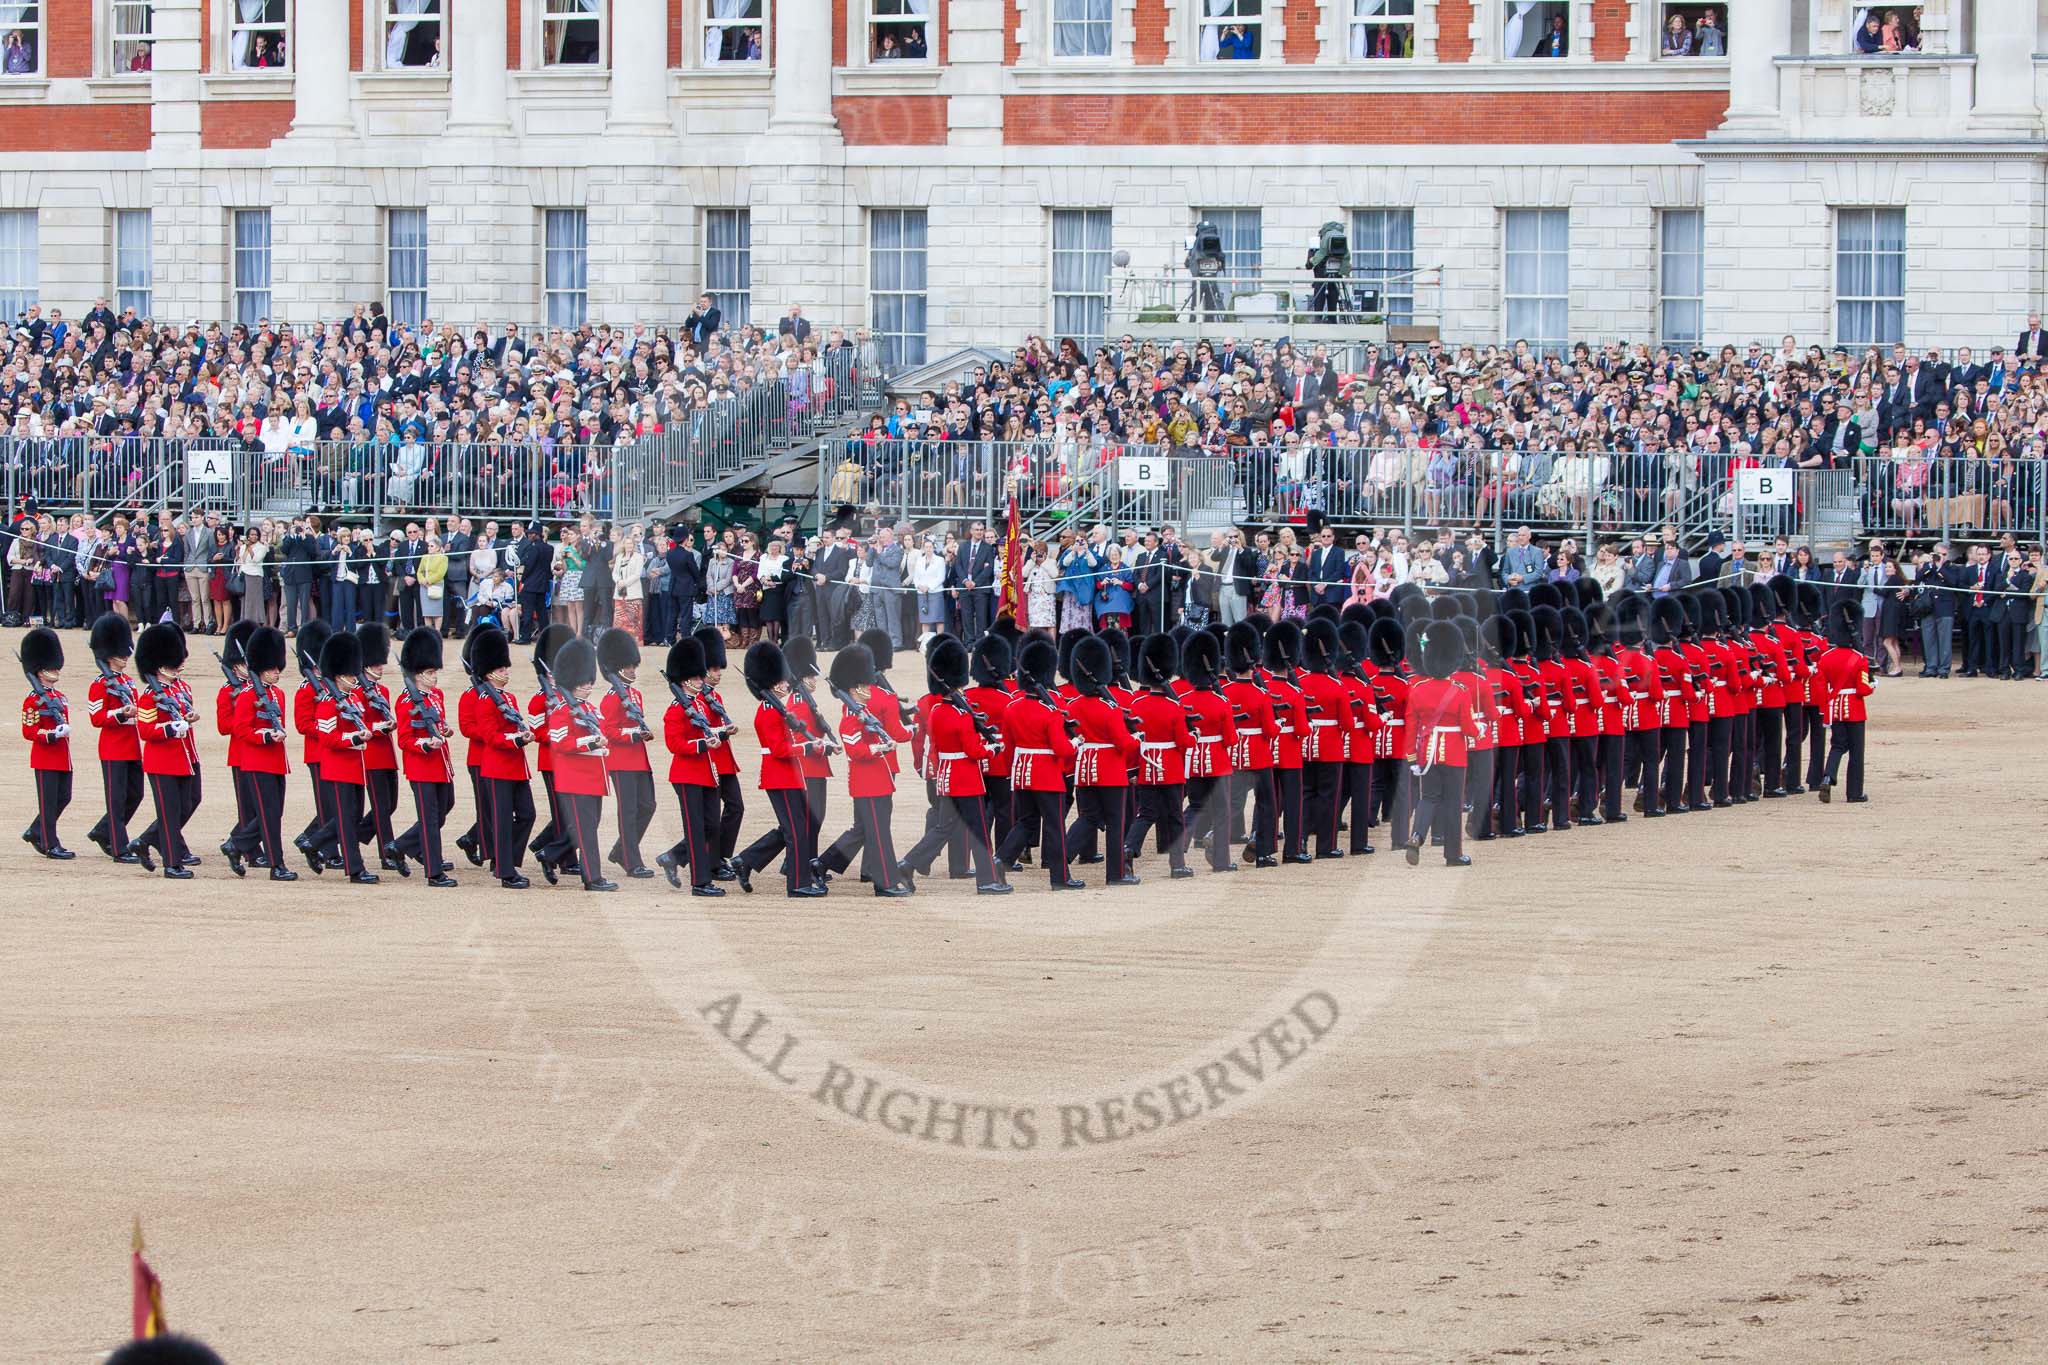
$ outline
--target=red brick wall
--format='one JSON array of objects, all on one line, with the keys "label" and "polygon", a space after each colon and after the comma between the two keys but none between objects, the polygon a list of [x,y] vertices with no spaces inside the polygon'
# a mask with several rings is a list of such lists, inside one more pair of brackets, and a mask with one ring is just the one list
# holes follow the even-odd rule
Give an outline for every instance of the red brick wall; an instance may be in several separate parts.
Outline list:
[{"label": "red brick wall", "polygon": [[1473,9],[1473,0],[1439,0],[1437,8],[1437,57],[1440,62],[1455,63],[1469,62],[1472,54],[1470,31]]},{"label": "red brick wall", "polygon": [[200,65],[202,72],[211,70],[211,45],[213,33],[212,16],[212,0],[200,0],[200,18],[201,60]]},{"label": "red brick wall", "polygon": [[96,152],[146,152],[151,139],[150,108],[146,102],[81,105],[22,106],[11,108],[0,122],[0,152],[57,151]]},{"label": "red brick wall", "polygon": [[683,13],[682,0],[669,0],[668,5],[667,30],[668,36],[668,54],[667,65],[671,70],[682,66],[682,25]]},{"label": "red brick wall", "polygon": [[92,0],[46,0],[46,32],[45,70],[47,75],[57,78],[83,78],[93,75],[93,41]]},{"label": "red brick wall", "polygon": [[509,70],[517,70],[521,68],[523,31],[521,0],[506,0],[507,18],[507,64]]},{"label": "red brick wall", "polygon": [[1628,31],[1633,7],[1629,0],[1593,0],[1593,18],[1592,53],[1595,61],[1608,62],[1624,61],[1627,55],[1629,39]]},{"label": "red brick wall", "polygon": [[1725,91],[1571,93],[1534,97],[1521,93],[1159,96],[1012,96],[1005,99],[1004,128],[1006,143],[1048,145],[1161,145],[1182,142],[1210,145],[1288,145],[1326,142],[1337,127],[1347,140],[1363,143],[1428,144],[1546,143],[1649,144],[1702,136],[1721,122],[1729,100]]},{"label": "red brick wall", "polygon": [[833,107],[844,141],[849,145],[943,145],[947,137],[947,98],[942,96],[905,96],[897,97],[842,97],[833,99]]},{"label": "red brick wall", "polygon": [[1005,0],[1004,9],[1004,30],[1003,34],[1004,50],[1003,62],[1005,66],[1016,66],[1020,55],[1020,45],[1016,36],[1021,25],[1020,10],[1018,0]]},{"label": "red brick wall", "polygon": [[295,108],[293,100],[269,101],[219,101],[203,104],[201,110],[201,142],[203,148],[224,149],[253,149],[266,147],[289,131]]},{"label": "red brick wall", "polygon": [[1134,16],[1135,30],[1133,46],[1133,57],[1135,65],[1164,65],[1167,57],[1167,47],[1165,38],[1166,16],[1165,0],[1136,0]]},{"label": "red brick wall", "polygon": [[349,26],[350,70],[359,72],[364,70],[364,23],[363,0],[349,0]]},{"label": "red brick wall", "polygon": [[832,60],[835,68],[847,65],[848,0],[832,0]]},{"label": "red brick wall", "polygon": [[1318,0],[1284,0],[1277,8],[1283,13],[1286,33],[1283,49],[1284,61],[1288,64],[1310,64],[1316,59],[1319,42],[1318,28],[1321,15]]}]

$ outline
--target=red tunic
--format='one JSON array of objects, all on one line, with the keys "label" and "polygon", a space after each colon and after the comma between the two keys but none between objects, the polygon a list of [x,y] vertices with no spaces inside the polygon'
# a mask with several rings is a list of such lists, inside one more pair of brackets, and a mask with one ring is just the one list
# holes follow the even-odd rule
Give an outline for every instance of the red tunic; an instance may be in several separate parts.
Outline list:
[{"label": "red tunic", "polygon": [[[283,730],[285,698],[281,688],[259,684],[244,691],[235,700],[231,716],[231,727],[241,755],[239,766],[246,771],[282,775],[288,772],[288,734],[270,738],[265,732],[272,729]],[[266,698],[275,709],[276,720],[258,718],[258,704]]]},{"label": "red tunic", "polygon": [[1139,755],[1139,742],[1126,725],[1121,711],[1113,701],[1101,697],[1077,696],[1069,710],[1080,730],[1075,771],[1076,785],[1094,787],[1125,787],[1129,785],[1129,768]]},{"label": "red tunic", "polygon": [[1376,759],[1378,735],[1385,725],[1386,717],[1382,712],[1374,678],[1370,675],[1347,673],[1340,678],[1349,701],[1348,714],[1351,724],[1345,732],[1345,761],[1355,763],[1371,763]]},{"label": "red tunic", "polygon": [[[167,685],[161,694],[145,686],[138,695],[137,729],[142,740],[141,757],[143,772],[147,775],[188,776],[195,771],[188,742],[192,718],[173,686]],[[182,733],[173,733],[178,724],[184,727]]]},{"label": "red tunic", "polygon": [[1526,657],[1510,660],[1508,666],[1519,681],[1520,690],[1529,708],[1522,720],[1522,741],[1524,745],[1544,743],[1549,733],[1549,709],[1544,699],[1541,677],[1536,665]]},{"label": "red tunic", "polygon": [[1711,697],[1712,692],[1710,660],[1700,644],[1694,642],[1681,644],[1678,651],[1684,663],[1692,685],[1692,691],[1689,697],[1689,723],[1709,721],[1713,715]]},{"label": "red tunic", "polygon": [[985,792],[982,775],[982,764],[989,756],[989,751],[965,709],[939,698],[926,715],[927,744],[936,775],[935,781],[938,794],[949,796],[978,796]]},{"label": "red tunic", "polygon": [[355,722],[342,718],[339,703],[331,697],[322,697],[316,712],[316,727],[323,746],[322,775],[327,781],[359,785],[364,785],[364,750],[370,736],[370,721],[360,688],[347,693],[347,697],[362,714]]},{"label": "red tunic", "polygon": [[[471,751],[480,760],[476,765],[484,778],[525,782],[531,779],[524,747],[517,738],[525,728],[505,715],[490,699],[478,693],[466,693],[463,699],[464,709],[473,716],[474,730],[471,736],[477,747]],[[515,719],[520,713],[516,694],[502,689],[499,693]],[[468,705],[473,696],[476,703],[473,709]]]},{"label": "red tunic", "polygon": [[546,717],[550,709],[546,693],[538,691],[530,698],[525,711],[532,718],[535,735],[536,767],[541,774],[548,774],[554,771],[554,757],[548,736],[549,728]]},{"label": "red tunic", "polygon": [[1661,728],[1685,729],[1689,725],[1694,698],[1693,680],[1685,659],[1675,646],[1667,644],[1656,649],[1653,657],[1661,685],[1657,700]]},{"label": "red tunic", "polygon": [[804,784],[801,757],[811,742],[800,738],[791,731],[776,708],[764,703],[757,709],[754,720],[756,735],[762,751],[759,787],[764,790],[803,790]]},{"label": "red tunic", "polygon": [[1590,659],[1574,658],[1563,662],[1569,733],[1574,737],[1591,737],[1600,733],[1600,688],[1597,670]]},{"label": "red tunic", "polygon": [[1303,748],[1304,760],[1312,762],[1342,762],[1347,731],[1353,728],[1348,692],[1340,679],[1325,673],[1308,673],[1301,676],[1301,687],[1308,716],[1308,732]]},{"label": "red tunic", "polygon": [[1874,690],[1869,670],[1869,661],[1860,651],[1837,646],[1830,648],[1820,656],[1815,672],[1823,691],[1826,718],[1830,722],[1860,723],[1866,721],[1866,706],[1863,698]]},{"label": "red tunic", "polygon": [[1473,752],[1489,751],[1493,748],[1492,727],[1487,720],[1492,710],[1490,687],[1483,673],[1461,671],[1451,675],[1450,681],[1455,683],[1467,694],[1477,732],[1470,747]]},{"label": "red tunic", "polygon": [[1598,733],[1604,736],[1618,736],[1624,733],[1623,703],[1629,685],[1621,660],[1610,652],[1593,656],[1591,662],[1596,674],[1596,685],[1598,697]]},{"label": "red tunic", "polygon": [[[725,710],[722,696],[715,687],[707,686],[696,695],[697,708],[715,730],[730,722],[729,713]],[[735,775],[740,771],[728,737],[720,740],[708,753],[716,776]]]},{"label": "red tunic", "polygon": [[1079,750],[1067,733],[1066,716],[1057,708],[1025,695],[1011,700],[1003,707],[1001,723],[1010,784],[1015,791],[1064,791],[1064,774],[1073,767]]},{"label": "red tunic", "polygon": [[724,747],[722,740],[714,739],[707,731],[715,732],[717,728],[694,702],[690,704],[673,703],[665,713],[663,729],[664,744],[671,756],[667,780],[672,784],[715,788],[717,780],[710,755],[713,748]]},{"label": "red tunic", "polygon": [[[393,736],[396,728],[396,713],[392,710],[388,688],[367,679],[358,689],[365,717],[370,726],[371,737],[363,752],[363,761],[366,771],[396,771],[399,763]],[[385,719],[386,712],[391,712],[391,719]]]},{"label": "red tunic", "polygon": [[1425,677],[1412,680],[1407,699],[1411,738],[1407,760],[1423,771],[1435,766],[1465,768],[1468,743],[1478,735],[1469,694],[1453,680]]},{"label": "red tunic", "polygon": [[1662,671],[1649,655],[1634,647],[1618,650],[1617,658],[1624,680],[1621,704],[1623,730],[1628,732],[1661,728],[1665,702]]},{"label": "red tunic", "polygon": [[[992,729],[1007,735],[1004,717],[1019,695],[1000,688],[971,686],[962,690],[961,695],[985,720]],[[983,765],[984,775],[1006,776],[1011,767],[1009,757],[993,757]]]},{"label": "red tunic", "polygon": [[1184,708],[1195,715],[1195,744],[1188,757],[1188,775],[1192,778],[1229,776],[1233,771],[1231,752],[1238,738],[1230,701],[1218,691],[1191,688],[1183,700]]},{"label": "red tunic", "polygon": [[302,759],[308,766],[317,770],[322,757],[317,727],[317,713],[320,702],[319,693],[310,682],[302,682],[293,694],[293,725],[302,738]]},{"label": "red tunic", "polygon": [[1234,770],[1262,771],[1275,767],[1279,730],[1273,698],[1253,682],[1243,680],[1226,683],[1222,691],[1235,709],[1236,738],[1228,757]]},{"label": "red tunic", "polygon": [[1375,677],[1376,692],[1384,694],[1386,715],[1375,737],[1374,754],[1376,759],[1393,759],[1405,756],[1409,749],[1407,712],[1409,707],[1412,679],[1393,671],[1380,671]]},{"label": "red tunic", "polygon": [[[394,737],[403,753],[403,773],[410,784],[453,783],[452,765],[447,741],[431,729],[422,729],[415,719],[416,710],[410,694],[402,691],[396,703],[397,725]],[[423,718],[427,711],[441,715],[446,724],[442,692],[436,688],[423,688],[418,690],[424,705],[417,711]],[[437,747],[426,747],[429,742],[435,742]]]},{"label": "red tunic", "polygon": [[1139,754],[1140,764],[1136,780],[1139,785],[1177,785],[1186,781],[1186,755],[1194,741],[1180,699],[1149,690],[1139,694],[1131,708],[1138,723]]},{"label": "red tunic", "polygon": [[638,689],[628,686],[624,700],[616,690],[607,691],[598,707],[604,733],[611,750],[606,760],[607,770],[615,771],[652,772],[646,742],[639,726],[627,721],[625,700],[630,700],[636,709],[641,709],[644,717],[644,701]]},{"label": "red tunic", "polygon": [[[813,698],[793,693],[787,704],[792,713],[799,719],[812,736],[821,737],[829,733]],[[802,751],[799,762],[804,778],[830,778],[833,774],[829,754],[823,744],[813,744]]]},{"label": "red tunic", "polygon": [[1573,734],[1571,709],[1567,694],[1568,674],[1562,661],[1554,658],[1538,663],[1536,670],[1541,683],[1545,722],[1546,738],[1568,738]]},{"label": "red tunic", "polygon": [[[139,733],[134,720],[117,721],[112,718],[122,705],[110,697],[104,677],[98,677],[90,684],[88,692],[88,716],[98,733],[97,756],[104,761],[139,760],[141,754]],[[136,683],[123,675],[116,675],[131,694],[136,691]]]},{"label": "red tunic", "polygon": [[[849,709],[843,714],[839,733],[847,762],[850,795],[855,798],[876,797],[894,794],[895,740],[893,734],[878,739]],[[888,734],[887,722],[879,710],[870,707],[870,713]],[[884,699],[878,696],[877,700],[893,708],[893,699]]]},{"label": "red tunic", "polygon": [[1506,668],[1496,665],[1487,670],[1489,704],[1494,708],[1496,722],[1494,742],[1497,747],[1517,747],[1525,743],[1525,724],[1534,712],[1524,693],[1521,677]]},{"label": "red tunic", "polygon": [[603,796],[607,790],[604,726],[598,712],[586,702],[564,696],[562,702],[549,710],[546,721],[548,747],[554,752],[554,768],[557,792],[566,795]]},{"label": "red tunic", "polygon": [[253,689],[247,686],[239,687],[224,683],[216,692],[216,727],[219,734],[228,738],[227,763],[230,768],[237,769],[245,767],[241,743],[235,734],[234,715],[237,697]]},{"label": "red tunic", "polygon": [[1303,766],[1308,729],[1305,698],[1301,690],[1279,675],[1265,674],[1266,691],[1273,701],[1277,730],[1274,746],[1274,766],[1281,769],[1298,770]]},{"label": "red tunic", "polygon": [[60,726],[69,727],[68,707],[61,692],[51,687],[46,694],[58,715],[57,719],[46,718],[43,707],[33,692],[23,698],[22,737],[29,743],[32,770],[69,772],[72,768],[67,736],[53,733]]}]

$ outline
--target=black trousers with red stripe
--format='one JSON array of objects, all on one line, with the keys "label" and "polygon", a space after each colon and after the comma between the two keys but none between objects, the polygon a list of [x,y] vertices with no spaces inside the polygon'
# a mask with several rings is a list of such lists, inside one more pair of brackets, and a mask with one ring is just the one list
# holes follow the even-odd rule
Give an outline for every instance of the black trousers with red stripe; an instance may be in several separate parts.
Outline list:
[{"label": "black trousers with red stripe", "polygon": [[861,856],[861,879],[883,889],[896,885],[900,878],[890,826],[893,815],[893,795],[854,797],[854,822],[821,856],[821,864],[833,873],[844,873],[851,864],[856,852]]},{"label": "black trousers with red stripe", "polygon": [[1113,882],[1129,874],[1129,868],[1125,845],[1129,811],[1127,787],[1076,785],[1073,819],[1065,834],[1069,850],[1079,849],[1085,842],[1092,842],[1100,833],[1103,843],[1107,879]]},{"label": "black trousers with red stripe", "polygon": [[1040,861],[1052,883],[1070,880],[1067,831],[1062,821],[1063,792],[1059,791],[1012,790],[1009,795],[1013,811],[1005,836],[995,852],[996,861],[1006,865],[1012,864],[1027,849],[1036,845],[1040,851]]},{"label": "black trousers with red stripe", "polygon": [[684,834],[664,855],[680,865],[688,865],[690,884],[694,887],[711,885],[720,859],[716,853],[718,794],[717,787],[679,783],[670,783],[677,796]]},{"label": "black trousers with red stripe", "polygon": [[248,846],[242,850],[246,853],[259,851],[265,854],[272,867],[284,867],[283,839],[281,828],[286,787],[285,774],[250,770],[245,776],[252,806],[252,821]]},{"label": "black trousers with red stripe", "polygon": [[1466,820],[1467,836],[1476,839],[1492,833],[1492,806],[1494,795],[1493,769],[1495,751],[1491,749],[1468,749],[1467,780],[1464,799],[1470,803],[1470,810]]},{"label": "black trousers with red stripe", "polygon": [[1147,834],[1153,834],[1157,851],[1168,853],[1170,868],[1184,867],[1185,783],[1147,784],[1134,787],[1136,814],[1126,833],[1126,850],[1134,857],[1143,850]]},{"label": "black trousers with red stripe", "polygon": [[252,852],[254,847],[253,806],[247,780],[248,774],[240,768],[230,765],[228,770],[236,809],[236,820],[225,842],[241,851],[246,840]]},{"label": "black trousers with red stripe", "polygon": [[[200,770],[195,766],[192,773],[173,779],[176,783],[176,836],[181,858],[189,854],[189,848],[184,839],[184,830],[198,807],[202,793]],[[147,845],[163,843],[163,805],[159,801],[157,818],[136,837],[135,842]],[[155,778],[150,779],[154,795]]]},{"label": "black trousers with red stripe", "polygon": [[1342,766],[1343,797],[1349,804],[1349,851],[1354,854],[1371,853],[1370,833],[1375,805],[1374,760],[1360,762],[1348,761]]},{"label": "black trousers with red stripe", "polygon": [[1249,846],[1254,857],[1267,858],[1275,856],[1278,838],[1275,768],[1241,769],[1232,775],[1232,813],[1243,810],[1245,795],[1249,793],[1251,800],[1251,818],[1247,829]]},{"label": "black trousers with red stripe", "polygon": [[645,867],[640,845],[654,813],[655,792],[652,772],[645,769],[621,769],[610,772],[618,813],[618,836],[611,850],[611,859],[630,872]]},{"label": "black trousers with red stripe", "polygon": [[1211,833],[1208,843],[1208,861],[1212,870],[1224,870],[1232,865],[1232,850],[1228,825],[1228,799],[1230,776],[1193,777],[1186,785],[1186,817],[1178,851],[1182,862],[1193,839],[1205,832]]},{"label": "black trousers with red stripe", "polygon": [[491,835],[493,869],[501,881],[518,874],[527,849],[527,837],[534,825],[536,814],[530,783],[524,779],[484,778],[489,813],[481,819]]},{"label": "black trousers with red stripe", "polygon": [[988,826],[984,797],[980,794],[946,796],[934,810],[934,817],[916,845],[904,855],[901,864],[921,876],[926,874],[939,853],[957,832],[964,836],[977,883],[985,886],[1002,881],[986,833]]},{"label": "black trousers with red stripe", "polygon": [[70,803],[72,791],[72,774],[70,770],[33,769],[37,795],[37,818],[27,831],[30,841],[40,853],[62,847],[58,827],[58,819]]},{"label": "black trousers with red stripe", "polygon": [[1763,707],[1756,712],[1758,729],[1756,756],[1761,765],[1765,790],[1774,791],[1783,787],[1784,761],[1784,709],[1779,707]]},{"label": "black trousers with red stripe", "polygon": [[719,774],[715,791],[717,812],[716,835],[714,851],[720,859],[730,859],[734,854],[743,822],[745,805],[741,781],[736,773]]},{"label": "black trousers with red stripe", "polygon": [[394,813],[398,799],[398,772],[394,769],[366,769],[364,791],[366,810],[355,826],[357,843],[374,842],[374,847],[380,859],[394,840]]},{"label": "black trousers with red stripe", "polygon": [[400,856],[412,857],[421,862],[429,877],[441,874],[444,863],[442,851],[442,831],[453,805],[454,789],[453,783],[431,782],[411,783],[417,821],[393,842]]},{"label": "black trousers with red stripe", "polygon": [[567,828],[566,814],[556,784],[555,776],[552,770],[542,770],[540,774],[544,787],[548,819],[547,823],[534,832],[528,843],[529,850],[539,858],[569,866],[566,860],[575,850],[575,842]]},{"label": "black trousers with red stripe", "polygon": [[1623,780],[1623,760],[1629,737],[1623,734],[1602,733],[1597,739],[1595,747],[1600,780],[1601,812],[1603,819],[1612,822],[1622,819]]},{"label": "black trousers with red stripe", "polygon": [[479,767],[470,764],[467,769],[472,790],[474,817],[472,823],[460,838],[475,843],[483,853],[486,863],[491,860],[495,846],[495,835],[491,817],[493,807],[488,779],[484,778]]},{"label": "black trousers with red stripe", "polygon": [[1570,766],[1572,794],[1576,799],[1579,819],[1583,819],[1597,812],[1599,804],[1598,734],[1577,735],[1570,738],[1571,760]]},{"label": "black trousers with red stripe", "polygon": [[194,804],[194,777],[149,774],[146,778],[154,803],[156,818],[138,839],[138,843],[154,842],[162,855],[165,875],[181,864],[188,851],[183,836],[183,827],[190,817],[190,806]]},{"label": "black trousers with red stripe", "polygon": [[560,792],[558,796],[564,823],[563,835],[577,855],[585,888],[604,879],[602,853],[599,845],[604,797],[596,794]]},{"label": "black trousers with red stripe", "polygon": [[1284,830],[1284,857],[1295,858],[1304,852],[1307,839],[1307,815],[1305,786],[1302,768],[1281,766],[1274,768],[1278,818]]},{"label": "black trousers with red stripe", "polygon": [[[766,793],[777,818],[778,828],[768,838],[775,839],[785,853],[784,870],[787,890],[793,892],[812,883],[810,864],[815,855],[809,800],[801,789],[771,789]],[[764,866],[775,854],[766,848],[766,839],[755,842],[743,856],[756,871]],[[757,850],[762,850],[759,862],[754,861]]]},{"label": "black trousers with red stripe", "polygon": [[1454,862],[1462,856],[1462,811],[1466,773],[1465,768],[1436,763],[1426,773],[1408,784],[1414,793],[1411,843],[1419,845],[1433,838],[1441,842],[1446,862]]},{"label": "black trousers with red stripe", "polygon": [[1493,751],[1493,772],[1494,794],[1499,810],[1501,833],[1512,836],[1524,826],[1520,816],[1521,802],[1521,766],[1524,747],[1521,743],[1497,745]]},{"label": "black trousers with red stripe", "polygon": [[1546,740],[1539,738],[1521,745],[1519,820],[1521,828],[1526,829],[1543,825],[1545,805],[1545,769]]},{"label": "black trousers with red stripe", "polygon": [[1339,819],[1338,801],[1343,766],[1342,762],[1311,761],[1304,764],[1303,802],[1309,829],[1313,832],[1316,853],[1320,855],[1336,851]]},{"label": "black trousers with red stripe", "polygon": [[106,800],[106,812],[87,835],[94,842],[104,842],[117,857],[125,852],[129,843],[127,827],[143,799],[145,785],[139,759],[103,759],[100,763]]},{"label": "black trousers with red stripe", "polygon": [[364,785],[341,780],[328,783],[334,829],[342,833],[338,839],[339,855],[344,872],[351,877],[365,871],[360,845],[355,835],[364,815],[366,789]]}]

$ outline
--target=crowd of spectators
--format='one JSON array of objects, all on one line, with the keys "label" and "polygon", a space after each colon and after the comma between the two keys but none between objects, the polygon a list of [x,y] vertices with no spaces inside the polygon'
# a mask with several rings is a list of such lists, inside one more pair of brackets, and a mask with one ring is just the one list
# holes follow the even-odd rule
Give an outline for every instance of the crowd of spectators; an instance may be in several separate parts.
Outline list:
[{"label": "crowd of spectators", "polygon": [[119,505],[179,452],[156,442],[232,447],[260,458],[263,489],[299,499],[314,511],[537,508],[558,517],[611,509],[615,448],[649,434],[676,430],[715,444],[764,423],[792,420],[845,376],[875,373],[875,347],[864,331],[816,331],[796,307],[773,328],[728,326],[707,295],[680,328],[594,324],[533,334],[510,322],[493,332],[432,322],[397,326],[374,304],[358,306],[346,320],[298,328],[268,323],[174,327],[115,312],[102,299],[80,320],[31,306],[0,345],[0,445],[23,487],[47,502]]}]

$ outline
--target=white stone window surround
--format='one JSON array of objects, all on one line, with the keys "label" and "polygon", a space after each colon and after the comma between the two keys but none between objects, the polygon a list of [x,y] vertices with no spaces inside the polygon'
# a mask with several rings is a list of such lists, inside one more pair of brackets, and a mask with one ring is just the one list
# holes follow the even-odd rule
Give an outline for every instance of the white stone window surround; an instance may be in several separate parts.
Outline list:
[{"label": "white stone window surround", "polygon": [[[1807,52],[1814,56],[1831,55],[1856,56],[1855,35],[1865,10],[1899,9],[1902,13],[1913,8],[1921,9],[1922,44],[1918,52],[1904,56],[1957,54],[1966,51],[1969,43],[1956,41],[1961,34],[1956,0],[1922,0],[1894,5],[1866,3],[1862,0],[1811,0],[1810,19],[1812,30]],[[2021,3],[2025,0],[1976,0],[1976,4]],[[1898,54],[1884,54],[1880,59],[1896,60]]]},{"label": "white stone window surround", "polygon": [[[1636,0],[1634,11],[1635,21],[1630,27],[1627,60],[1666,63],[1681,66],[1726,67],[1729,56],[1713,57],[1662,58],[1660,54],[1664,30],[1671,8],[1682,6],[1689,11],[1710,2],[1710,0]],[[1731,31],[1742,18],[1740,0],[1718,0],[1726,9],[1719,22],[1722,28]]]},{"label": "white stone window surround", "polygon": [[[216,0],[212,8],[213,25],[211,70],[216,73],[249,80],[274,80],[289,77],[294,67],[294,0]],[[254,37],[259,33],[274,39],[280,31],[283,35],[285,61],[282,66],[261,68],[237,65],[237,52],[253,53]],[[280,23],[276,17],[280,10],[283,15]]]},{"label": "white stone window surround", "polygon": [[[758,18],[747,13],[753,7],[744,0],[690,0],[683,12],[682,43],[685,67],[695,67],[709,73],[761,74],[773,68],[774,0],[758,0]],[[742,29],[759,31],[761,57],[757,60],[720,60],[713,56],[715,40],[722,45],[726,32]]]},{"label": "white stone window surround", "polygon": [[1473,0],[1470,34],[1472,41],[1472,61],[1535,66],[1570,66],[1592,62],[1592,39],[1595,29],[1593,0],[1562,0],[1568,5],[1567,30],[1571,51],[1565,59],[1503,57],[1506,25],[1519,6],[1530,0]]},{"label": "white stone window surround", "polygon": [[[560,72],[572,74],[601,75],[609,71],[609,46],[611,37],[610,0],[527,0],[522,17],[521,67],[528,72]],[[559,43],[571,35],[569,24],[593,20],[598,23],[596,61],[567,63],[551,60],[548,54],[547,40],[554,35]]]},{"label": "white stone window surround", "polygon": [[1063,68],[1122,67],[1130,63],[1136,36],[1136,0],[1111,0],[1111,46],[1108,58],[1084,57],[1055,57],[1052,36],[1055,13],[1053,0],[1018,0],[1017,27],[1013,35],[1018,45],[1017,65],[1021,67],[1054,66]]},{"label": "white stone window surround", "polygon": [[[371,0],[364,8],[369,27],[364,37],[364,70],[394,75],[446,75],[453,52],[451,17],[454,0]],[[440,60],[434,64],[408,64],[392,58],[399,55],[416,39],[423,46],[437,36],[440,40]]]},{"label": "white stone window surround", "polygon": [[1205,61],[1201,59],[1201,37],[1208,10],[1208,0],[1166,0],[1167,20],[1167,66],[1181,65],[1220,70],[1252,70],[1284,64],[1287,10],[1282,0],[1261,0],[1259,55],[1251,61]]},{"label": "white stone window surround", "polygon": [[135,0],[94,0],[95,70],[101,79],[147,81],[151,74],[147,72],[130,72],[128,63],[138,44],[148,42],[154,52],[154,35],[153,12],[150,7]]},{"label": "white stone window surround", "polygon": [[20,32],[33,47],[34,67],[30,71],[11,74],[0,74],[0,82],[21,82],[38,80],[48,76],[48,45],[47,0],[4,0],[0,5],[0,40],[10,33]]}]

